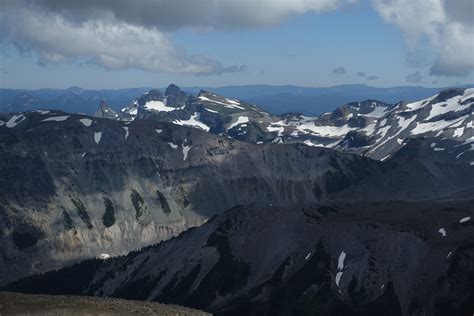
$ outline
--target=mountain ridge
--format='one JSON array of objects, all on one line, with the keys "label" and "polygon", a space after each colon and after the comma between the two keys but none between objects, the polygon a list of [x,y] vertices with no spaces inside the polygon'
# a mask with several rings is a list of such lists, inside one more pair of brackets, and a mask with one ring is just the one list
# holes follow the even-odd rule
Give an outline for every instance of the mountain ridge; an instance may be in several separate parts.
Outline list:
[{"label": "mountain ridge", "polygon": [[[330,87],[313,87],[251,85],[247,86],[201,87],[187,87],[182,90],[195,95],[202,89],[216,92],[216,93],[239,99],[262,106],[265,110],[275,114],[281,114],[285,112],[302,112],[307,115],[317,115],[330,110],[334,110],[335,106],[353,101],[361,101],[365,99],[374,98],[387,103],[395,103],[401,100],[413,101],[427,97],[449,87],[432,88],[405,86],[386,88],[381,88],[364,85],[345,85]],[[149,91],[152,87],[113,89],[105,89],[93,90],[76,87],[70,87],[66,89],[39,89],[35,90],[19,89],[0,89],[0,112],[19,112],[43,108],[47,108],[89,114],[94,113],[96,104],[103,98],[117,111],[143,92]],[[67,92],[74,93],[82,98],[81,102],[73,104],[58,101],[58,99]],[[348,90],[359,92],[365,90],[362,94],[347,94],[341,98],[341,92],[343,95],[345,86]],[[474,87],[474,84],[465,84],[458,87]],[[281,93],[288,93],[286,97],[282,98]],[[339,93],[335,94],[326,95],[331,91]],[[24,101],[25,98],[30,98],[30,102]],[[297,97],[303,93],[304,98]],[[411,92],[414,90],[421,91],[416,93]],[[343,91],[336,91],[341,88]],[[388,98],[383,97],[384,93]]]},{"label": "mountain ridge", "polygon": [[[255,106],[236,99],[232,99],[201,89],[197,97],[186,95],[177,85],[172,85],[174,90],[181,95],[179,106],[168,106],[168,97],[157,90],[145,94],[118,113],[124,113],[123,120],[148,119],[171,122],[175,124],[189,126],[246,142],[261,144],[266,143],[298,142],[311,146],[333,148],[341,151],[358,153],[377,159],[387,159],[403,147],[409,138],[424,137],[439,138],[441,142],[451,141],[450,151],[457,160],[466,152],[466,147],[474,141],[472,130],[474,118],[474,89],[454,89],[444,90],[426,99],[413,102],[399,102],[395,104],[389,104],[371,99],[360,102],[351,102],[341,106],[331,112],[326,112],[316,117],[309,117],[297,113],[275,116]],[[435,150],[446,150],[438,146]]]}]

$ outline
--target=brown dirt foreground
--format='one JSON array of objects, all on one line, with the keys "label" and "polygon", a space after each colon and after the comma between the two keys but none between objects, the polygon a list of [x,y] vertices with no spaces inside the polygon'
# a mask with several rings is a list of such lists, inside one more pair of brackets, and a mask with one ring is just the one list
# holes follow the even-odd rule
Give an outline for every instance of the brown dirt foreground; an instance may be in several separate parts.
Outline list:
[{"label": "brown dirt foreground", "polygon": [[124,315],[153,315],[174,316],[195,315],[206,316],[211,314],[201,311],[174,305],[167,305],[153,302],[124,300],[122,299],[104,298],[81,296],[69,296],[37,295],[23,294],[7,292],[0,292],[0,316],[13,315],[42,315],[46,316],[67,315],[89,315],[93,316]]}]

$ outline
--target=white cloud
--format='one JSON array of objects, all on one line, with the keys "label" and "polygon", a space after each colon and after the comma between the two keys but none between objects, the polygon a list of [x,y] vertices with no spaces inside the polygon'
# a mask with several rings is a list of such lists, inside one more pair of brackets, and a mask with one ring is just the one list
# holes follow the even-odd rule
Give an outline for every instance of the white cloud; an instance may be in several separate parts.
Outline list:
[{"label": "white cloud", "polygon": [[120,23],[114,19],[92,20],[76,23],[66,19],[62,15],[23,9],[19,10],[15,9],[0,15],[0,33],[3,39],[25,52],[34,51],[38,56],[39,62],[43,64],[60,63],[72,61],[79,61],[96,64],[111,70],[132,68],[150,71],[171,72],[190,74],[220,74],[225,72],[242,70],[239,66],[224,67],[221,63],[200,55],[188,55],[184,50],[177,47],[161,32],[155,29],[126,23]]},{"label": "white cloud", "polygon": [[[336,9],[344,5],[356,2],[356,0],[171,0],[142,0],[138,1],[122,0],[87,0],[75,1],[53,0],[35,0],[33,3],[37,10],[46,10],[55,12],[77,21],[99,18],[110,15],[121,21],[161,29],[175,29],[185,27],[236,28],[249,27],[261,27],[275,25],[294,14],[300,14],[312,11],[317,12],[327,11]],[[19,0],[8,0],[13,3]]]},{"label": "white cloud", "polygon": [[65,1],[61,0],[3,0],[0,16],[0,39],[15,46],[24,52],[35,52],[38,56],[38,61],[43,64],[74,62],[94,63],[109,69],[139,69],[148,71],[167,72],[202,75],[241,71],[246,70],[244,65],[225,65],[206,56],[189,54],[182,48],[177,47],[165,33],[183,27],[214,29],[222,29],[264,27],[277,24],[293,15],[313,11],[333,10],[344,4],[355,2],[351,0],[210,0],[173,0],[144,0],[140,1],[118,0],[111,1],[98,0]]},{"label": "white cloud", "polygon": [[409,51],[416,51],[421,46],[427,45],[433,50],[436,57],[433,61],[430,72],[435,75],[460,76],[466,76],[474,70],[474,23],[473,19],[474,11],[474,3],[470,0],[458,0],[454,1],[442,0],[374,0],[375,9],[387,22],[399,27],[405,36]]}]

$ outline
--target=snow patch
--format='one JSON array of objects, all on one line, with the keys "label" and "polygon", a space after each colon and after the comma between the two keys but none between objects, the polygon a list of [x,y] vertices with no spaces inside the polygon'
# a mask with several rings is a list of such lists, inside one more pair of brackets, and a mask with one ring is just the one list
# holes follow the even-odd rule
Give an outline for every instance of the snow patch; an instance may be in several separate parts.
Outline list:
[{"label": "snow patch", "polygon": [[210,99],[204,96],[199,96],[198,98],[203,101],[205,101],[217,104],[223,105],[228,108],[236,108],[238,109],[244,110],[246,109],[238,105],[240,104],[240,103],[236,101],[228,99],[225,99],[227,103],[226,103],[219,101]]},{"label": "snow patch", "polygon": [[336,284],[338,288],[339,287],[339,283],[341,278],[343,274],[343,272],[337,272],[336,274],[335,281]]},{"label": "snow patch", "polygon": [[179,148],[177,147],[179,146],[173,143],[168,143],[171,148],[175,149]]},{"label": "snow patch", "polygon": [[278,132],[278,137],[279,137],[283,136],[284,128],[283,126],[274,126],[273,124],[269,126],[268,125],[266,129],[270,132]]},{"label": "snow patch", "polygon": [[335,280],[336,285],[339,287],[339,283],[341,278],[343,274],[344,265],[344,261],[346,257],[346,253],[343,251],[341,251],[341,252],[338,259],[338,264],[337,269],[339,270],[336,275]]},{"label": "snow patch", "polygon": [[183,159],[184,162],[187,159],[189,151],[190,151],[191,147],[192,146],[184,145],[183,143],[182,147]]},{"label": "snow patch", "polygon": [[228,128],[228,130],[229,130],[241,124],[247,123],[249,122],[249,118],[245,116],[239,116],[237,119],[237,121],[231,124]]},{"label": "snow patch", "polygon": [[96,144],[99,144],[100,141],[102,136],[102,132],[95,132],[94,135],[94,140]]},{"label": "snow patch", "polygon": [[[171,107],[170,107],[166,105],[166,100],[165,102],[161,101],[149,101],[145,103],[144,108],[148,110],[158,111],[165,112],[169,112],[184,108],[184,106],[179,108]],[[130,114],[132,114],[132,111],[130,111]]]},{"label": "snow patch", "polygon": [[217,113],[217,114],[220,112],[206,108],[203,108],[207,111],[213,113]]},{"label": "snow patch", "polygon": [[464,133],[464,127],[459,127],[461,128],[456,128],[453,134],[453,137],[461,137]]},{"label": "snow patch", "polygon": [[343,251],[341,251],[341,252],[338,259],[338,269],[341,270],[344,268],[344,261],[346,257],[346,253]]},{"label": "snow patch", "polygon": [[466,89],[463,95],[459,95],[449,99],[444,102],[435,103],[431,106],[431,110],[429,116],[424,120],[428,120],[437,116],[450,112],[455,112],[462,111],[470,107],[472,105],[467,101],[465,105],[461,104],[461,103],[474,95],[474,89]]},{"label": "snow patch", "polygon": [[112,257],[108,254],[103,253],[99,255],[98,259],[105,260],[107,260],[111,258]]},{"label": "snow patch", "polygon": [[283,143],[283,141],[282,137],[277,136],[272,142],[272,143],[281,144]]},{"label": "snow patch", "polygon": [[91,126],[92,122],[92,120],[87,118],[84,118],[79,120],[83,125],[87,127]]},{"label": "snow patch", "polygon": [[51,121],[55,121],[58,122],[67,120],[70,117],[68,116],[57,116],[53,117],[50,117],[42,120],[41,122]]},{"label": "snow patch", "polygon": [[467,117],[465,116],[464,116],[457,119],[449,121],[443,120],[441,120],[433,122],[421,123],[417,123],[416,127],[411,131],[412,136],[413,135],[422,134],[428,132],[440,131],[444,129],[445,128],[452,126],[462,121]]},{"label": "snow patch", "polygon": [[9,121],[6,122],[6,127],[11,128],[15,127],[16,126],[26,119],[26,117],[22,114],[18,114],[20,115],[15,115],[11,117]]},{"label": "snow patch", "polygon": [[441,228],[437,231],[444,237],[446,236],[446,230],[443,228]]},{"label": "snow patch", "polygon": [[128,138],[129,134],[129,127],[123,127],[123,128],[125,131],[125,140]]},{"label": "snow patch", "polygon": [[335,137],[340,137],[345,135],[350,131],[354,130],[357,128],[352,128],[347,125],[339,126],[317,126],[313,124],[315,123],[305,123],[301,125],[300,125],[298,129],[301,130],[307,130],[318,135],[324,136]]},{"label": "snow patch", "polygon": [[200,117],[200,113],[195,112],[194,115],[191,115],[190,119],[186,120],[174,120],[173,123],[178,125],[185,126],[195,127],[208,131],[210,130],[210,127],[203,123],[204,122],[199,121]]},{"label": "snow patch", "polygon": [[160,132],[161,134],[163,130],[161,129],[155,129],[156,133],[160,134]]},{"label": "snow patch", "polygon": [[311,252],[310,252],[306,255],[305,260],[306,262],[311,256]]},{"label": "snow patch", "polygon": [[372,117],[377,118],[383,117],[386,113],[387,109],[387,107],[374,105],[374,108],[372,112],[365,114],[363,114],[359,113],[360,116]]},{"label": "snow patch", "polygon": [[48,114],[51,112],[47,110],[35,110],[32,112],[35,112],[43,115]]},{"label": "snow patch", "polygon": [[460,218],[459,223],[463,223],[469,221],[470,219],[470,217],[465,217],[461,219]]}]

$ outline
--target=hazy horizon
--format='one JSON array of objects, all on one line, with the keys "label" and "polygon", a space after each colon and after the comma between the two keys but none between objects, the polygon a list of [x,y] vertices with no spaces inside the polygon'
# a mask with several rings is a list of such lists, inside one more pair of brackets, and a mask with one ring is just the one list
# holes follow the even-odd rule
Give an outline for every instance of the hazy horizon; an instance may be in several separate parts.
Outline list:
[{"label": "hazy horizon", "polygon": [[291,87],[309,89],[316,89],[333,88],[347,86],[362,86],[370,88],[390,89],[393,88],[415,88],[438,89],[462,87],[467,87],[474,86],[474,83],[457,83],[445,86],[441,85],[435,86],[411,85],[379,86],[360,83],[350,83],[333,85],[323,86],[308,86],[289,84],[274,85],[261,83],[236,85],[231,84],[227,85],[206,86],[198,85],[193,85],[185,86],[175,82],[171,82],[168,84],[160,86],[136,86],[114,87],[106,88],[108,87],[99,87],[88,88],[83,86],[77,85],[58,87],[43,87],[33,88],[11,87],[0,87],[0,89],[17,90],[45,90],[50,89],[65,90],[74,88],[78,88],[86,90],[114,90],[137,89],[165,89],[170,84],[174,84],[184,89],[189,88],[195,89],[198,88],[220,88],[243,87],[256,87],[260,86],[271,87]]}]

